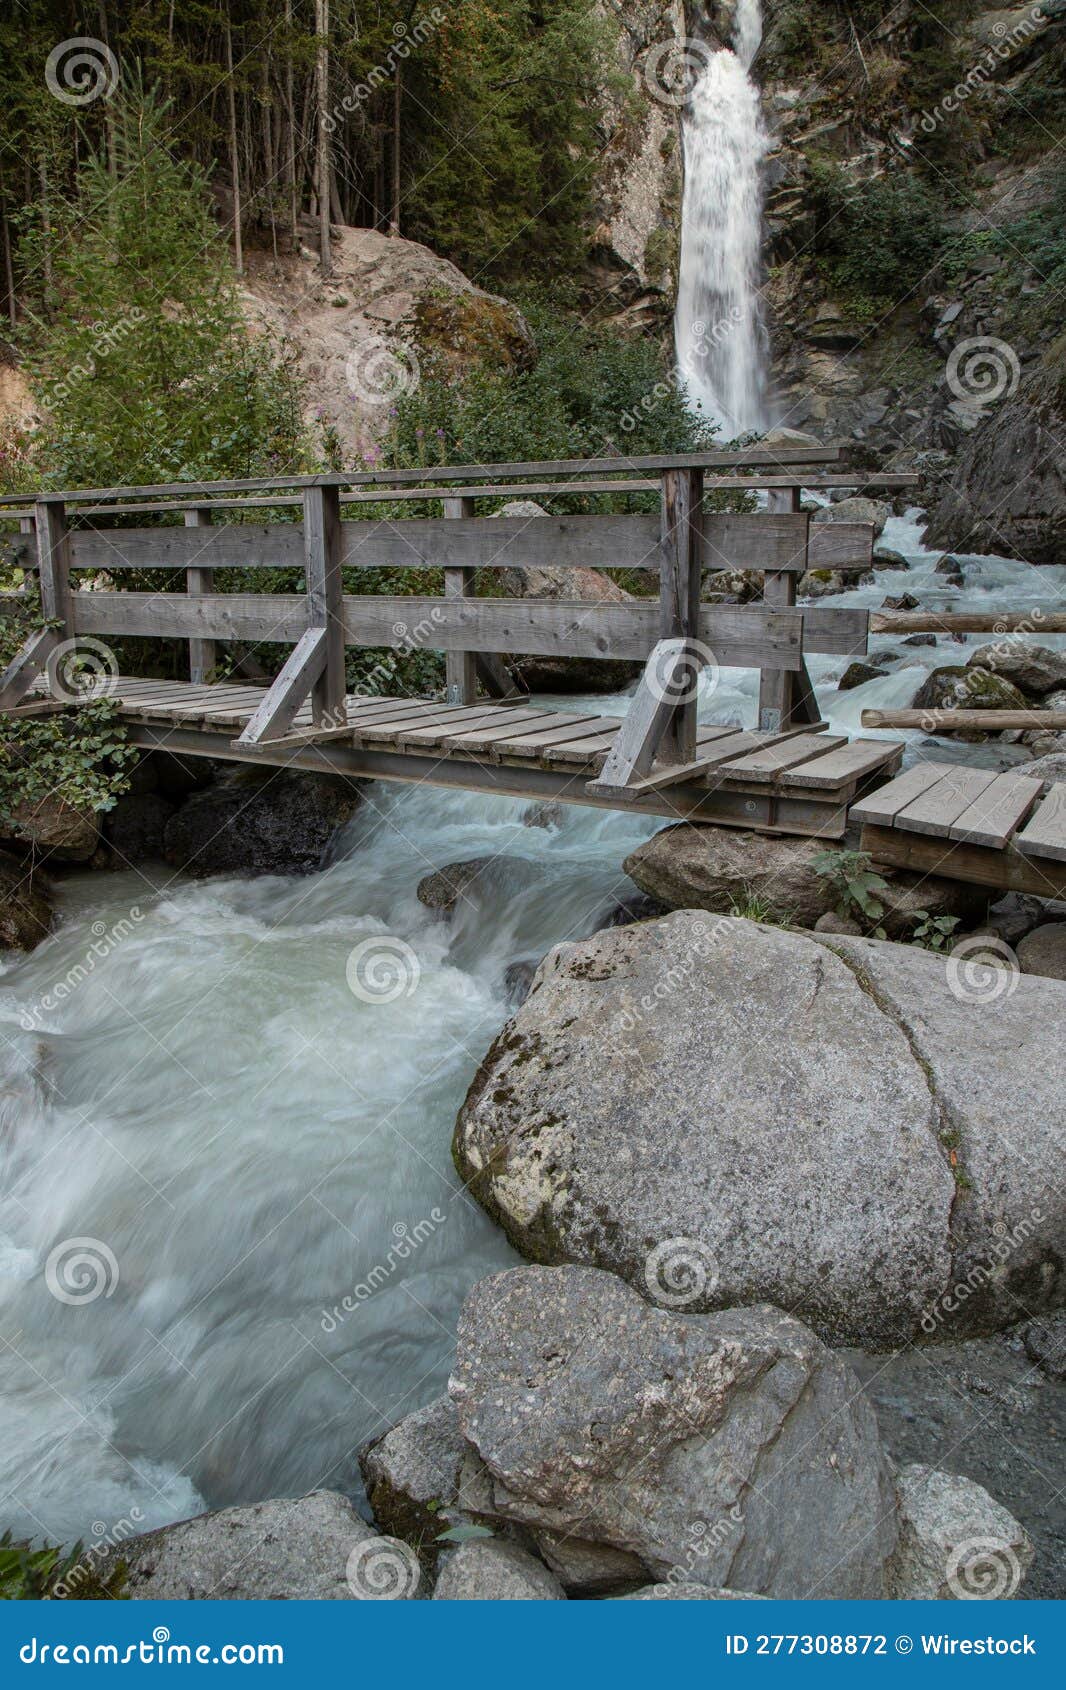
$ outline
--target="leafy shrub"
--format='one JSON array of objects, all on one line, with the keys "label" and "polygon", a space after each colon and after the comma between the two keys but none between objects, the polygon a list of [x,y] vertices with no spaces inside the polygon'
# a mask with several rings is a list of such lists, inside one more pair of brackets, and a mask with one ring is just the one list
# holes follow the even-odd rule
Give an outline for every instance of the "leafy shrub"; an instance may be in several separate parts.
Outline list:
[{"label": "leafy shrub", "polygon": [[817,242],[823,276],[829,286],[843,294],[892,306],[903,302],[937,262],[945,241],[943,191],[934,191],[919,177],[909,174],[886,175],[858,184],[849,182],[841,168],[827,160],[815,160],[811,168],[811,194],[817,225]]},{"label": "leafy shrub", "polygon": [[0,1537],[0,1600],[54,1600],[69,1597],[81,1600],[127,1600],[125,1564],[121,1564],[113,1571],[101,1577],[91,1559],[83,1561],[84,1549],[80,1542],[65,1554],[59,1547],[47,1545],[35,1549],[28,1541],[14,1540],[9,1530]]},{"label": "leafy shrub", "polygon": [[[836,897],[835,912],[842,917],[857,920],[864,925],[879,924],[885,913],[884,898],[891,894],[885,879],[873,869],[871,856],[859,851],[826,850],[811,860],[814,871],[827,880]],[[884,929],[879,925],[873,927],[874,937],[885,938]]]}]

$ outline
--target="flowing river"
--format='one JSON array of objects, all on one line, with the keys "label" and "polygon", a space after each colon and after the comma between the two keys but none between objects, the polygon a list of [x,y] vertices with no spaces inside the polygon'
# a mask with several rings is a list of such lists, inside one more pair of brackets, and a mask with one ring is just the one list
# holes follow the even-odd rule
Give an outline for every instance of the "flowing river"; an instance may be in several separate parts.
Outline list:
[{"label": "flowing river", "polygon": [[[454,1117],[481,1057],[509,1013],[506,967],[593,931],[627,889],[622,859],[660,823],[572,806],[548,826],[529,826],[525,804],[438,789],[373,785],[326,868],[308,877],[193,882],[166,871],[72,874],[61,882],[59,931],[29,957],[7,957],[0,983],[0,1378],[5,1436],[0,1444],[0,1529],[59,1541],[102,1534],[123,1518],[146,1529],[200,1509],[327,1485],[358,1492],[357,1446],[445,1387],[458,1308],[470,1283],[515,1259],[502,1236],[460,1189],[449,1158]],[[878,571],[874,583],[823,603],[876,605],[905,586],[928,605],[990,610],[1060,603],[1066,571],[989,558],[964,560],[967,587],[953,590],[934,574],[915,514],[891,521],[883,539],[909,557],[909,573]],[[871,643],[907,653],[885,677],[841,695],[832,688],[847,660],[816,657],[811,664],[833,727],[856,731],[862,707],[907,704],[929,667],[965,660],[965,646],[908,649],[883,637]],[[416,883],[432,869],[477,856],[494,860],[487,883],[448,920],[417,902]],[[706,719],[754,723],[758,675],[725,670],[701,705]],[[383,964],[349,978],[352,951]],[[585,700],[590,711],[627,707],[625,698]],[[85,976],[56,1002],[56,983]]]}]

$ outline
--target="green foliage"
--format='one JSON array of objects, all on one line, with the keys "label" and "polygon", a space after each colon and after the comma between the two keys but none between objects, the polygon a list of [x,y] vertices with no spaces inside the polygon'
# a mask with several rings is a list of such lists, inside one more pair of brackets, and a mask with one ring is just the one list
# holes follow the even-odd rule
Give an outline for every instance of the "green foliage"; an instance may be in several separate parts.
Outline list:
[{"label": "green foliage", "polygon": [[65,1554],[59,1547],[46,1545],[35,1549],[28,1541],[16,1541],[9,1530],[0,1535],[0,1600],[54,1600],[68,1598],[83,1600],[128,1600],[125,1588],[127,1572],[123,1563],[102,1578],[90,1561],[83,1561],[84,1549],[80,1542]]},{"label": "green foliage", "polygon": [[[858,920],[866,924],[879,923],[885,912],[884,898],[890,896],[891,890],[884,878],[873,870],[870,854],[859,851],[825,850],[812,859],[814,871],[827,880],[836,898],[836,913],[842,917]],[[875,925],[874,937],[885,937],[883,927]]]},{"label": "green foliage", "polygon": [[762,924],[786,927],[790,925],[789,919],[780,915],[774,905],[754,890],[748,889],[742,897],[731,899],[729,912],[730,916],[751,920]]},{"label": "green foliage", "polygon": [[[128,770],[140,755],[128,742],[114,702],[102,698],[62,713],[20,720],[5,715],[0,718],[0,822],[9,821],[14,811],[55,799],[80,811],[102,812],[112,808],[118,796],[129,787]],[[0,668],[5,667],[33,628],[46,626],[39,616],[0,618]]]},{"label": "green foliage", "polygon": [[960,918],[953,916],[932,916],[928,910],[917,910],[914,916],[915,923],[911,937],[913,942],[933,951],[942,951],[959,925]]},{"label": "green foliage", "polygon": [[474,1523],[461,1523],[446,1530],[438,1535],[435,1541],[439,1543],[459,1544],[493,1538],[495,1534],[490,1528]]},{"label": "green foliage", "polygon": [[23,263],[37,282],[35,308],[22,336],[28,376],[51,422],[37,437],[37,473],[52,485],[105,485],[260,475],[309,467],[296,381],[267,341],[246,335],[225,246],[219,240],[203,172],[173,155],[167,105],[133,85],[112,99],[110,151],[92,151],[81,166],[71,196],[52,205],[50,230],[32,223],[22,243]]},{"label": "green foliage", "polygon": [[945,242],[944,189],[934,190],[919,177],[908,174],[887,175],[856,184],[834,162],[816,159],[811,162],[811,196],[817,224],[817,241],[823,278],[829,287],[850,298],[892,307],[905,301],[935,265]]}]

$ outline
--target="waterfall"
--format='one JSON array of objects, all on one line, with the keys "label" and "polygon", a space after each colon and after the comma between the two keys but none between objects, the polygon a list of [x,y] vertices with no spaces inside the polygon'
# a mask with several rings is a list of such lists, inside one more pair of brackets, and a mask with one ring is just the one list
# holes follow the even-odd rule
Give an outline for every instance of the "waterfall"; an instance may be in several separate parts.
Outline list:
[{"label": "waterfall", "polygon": [[681,254],[675,333],[678,368],[688,394],[727,439],[765,426],[761,327],[757,289],[761,224],[761,164],[770,143],[762,120],[759,93],[748,72],[761,38],[760,0],[737,0],[732,47],[711,53],[694,86],[684,116],[684,187]]}]

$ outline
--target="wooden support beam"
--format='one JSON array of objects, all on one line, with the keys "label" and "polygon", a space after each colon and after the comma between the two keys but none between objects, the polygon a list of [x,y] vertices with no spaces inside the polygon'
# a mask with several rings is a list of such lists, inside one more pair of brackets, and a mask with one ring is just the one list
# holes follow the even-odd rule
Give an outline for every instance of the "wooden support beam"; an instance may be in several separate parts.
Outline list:
[{"label": "wooden support beam", "polygon": [[895,828],[868,823],[862,828],[861,847],[876,863],[973,883],[987,887],[1059,899],[1066,897],[1066,863],[1026,856],[1010,842],[1003,850],[909,832],[902,832]]},{"label": "wooden support beam", "polygon": [[1044,635],[1066,633],[1066,612],[1054,612],[1037,609],[1026,612],[986,612],[888,611],[872,612],[870,616],[870,632],[890,635],[917,632],[949,633],[962,632],[1004,634],[1020,632],[1038,640]]},{"label": "wooden support beam", "polygon": [[[214,641],[198,638],[190,638],[189,646],[190,680],[196,684],[206,684],[216,665],[216,649]],[[186,570],[187,593],[193,598],[213,593],[215,585],[214,569],[190,564]],[[185,511],[184,521],[187,528],[206,528],[211,526],[213,518],[210,509],[205,507]]]},{"label": "wooden support beam", "polygon": [[74,632],[71,606],[70,571],[70,543],[63,501],[49,498],[37,500],[35,512],[42,611],[46,621],[60,623],[59,640],[68,639]]},{"label": "wooden support beam", "polygon": [[[762,731],[777,732],[799,722],[816,726],[821,718],[810,677],[804,661],[800,670],[794,672],[764,667],[760,675],[759,726]],[[790,571],[767,571],[764,578],[764,601],[775,608],[790,609],[795,608],[797,593],[797,574]],[[793,487],[768,493],[768,510],[777,514],[795,514],[800,510],[800,488]]]},{"label": "wooden support beam", "polygon": [[276,739],[287,733],[312,688],[321,678],[326,667],[328,638],[326,628],[309,628],[296,645],[240,736],[241,744],[255,744],[267,739]]},{"label": "wooden support beam", "polygon": [[311,700],[312,720],[316,726],[341,726],[346,719],[345,656],[345,624],[341,570],[343,547],[337,486],[320,485],[306,488],[304,494],[304,546],[307,589],[307,624],[309,629],[322,628],[326,631],[325,662],[312,687]]},{"label": "wooden support beam", "polygon": [[[662,758],[664,764],[687,768],[695,759],[695,691],[702,660],[699,642],[681,638],[660,639],[648,659],[636,692],[602,768],[589,790],[599,794],[623,794],[634,779],[648,775],[661,746],[669,753]],[[693,708],[693,755],[685,757],[670,754],[676,745],[665,747],[666,736],[679,713],[690,701]]]},{"label": "wooden support beam", "polygon": [[529,696],[528,688],[522,685],[510,672],[499,655],[495,653],[479,652],[474,654],[477,677],[488,695],[502,701],[520,700]]},{"label": "wooden support beam", "polygon": [[[699,639],[701,578],[703,553],[702,515],[703,477],[701,469],[669,470],[662,477],[660,610],[660,641],[682,641],[688,647]],[[665,763],[691,763],[695,756],[697,733],[697,698],[695,685],[691,685],[680,701],[674,700],[664,729],[659,738],[660,758]],[[644,672],[647,679],[655,654],[654,650]],[[691,661],[691,651],[686,649],[686,659]]]},{"label": "wooden support beam", "polygon": [[[477,683],[475,653],[468,651],[446,652],[446,697],[449,704],[472,705],[476,699]],[[444,592],[446,598],[465,598],[474,596],[474,569],[467,567],[446,567],[444,571]],[[445,520],[473,519],[474,515],[474,500],[467,496],[447,497],[442,501]]]},{"label": "wooden support beam", "polygon": [[0,710],[10,710],[30,693],[38,677],[45,671],[49,658],[61,643],[58,635],[52,630],[43,630],[32,633],[0,676]]},{"label": "wooden support beam", "polygon": [[1051,729],[1066,730],[1066,711],[1049,709],[952,709],[932,707],[924,710],[916,709],[885,710],[866,709],[861,712],[861,725],[865,728],[920,728],[929,733],[946,733],[963,730]]}]

